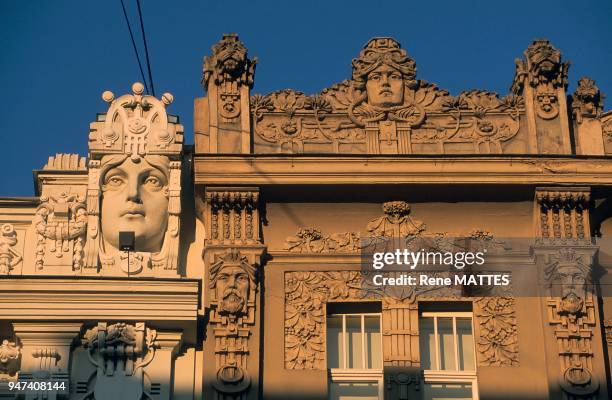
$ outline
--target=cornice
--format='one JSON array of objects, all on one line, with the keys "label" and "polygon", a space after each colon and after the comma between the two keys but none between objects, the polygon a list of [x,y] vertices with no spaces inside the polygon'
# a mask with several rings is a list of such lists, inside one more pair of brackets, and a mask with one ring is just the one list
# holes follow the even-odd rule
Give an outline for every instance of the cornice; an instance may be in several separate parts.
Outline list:
[{"label": "cornice", "polygon": [[83,170],[65,170],[61,171],[49,170],[34,170],[33,173],[35,194],[39,196],[42,191],[42,184],[66,185],[71,186],[73,185],[80,186],[78,185],[87,186],[88,180],[87,173],[88,175],[87,169]]},{"label": "cornice", "polygon": [[193,321],[197,319],[200,295],[199,282],[195,280],[145,279],[99,279],[35,277],[17,278],[8,276],[0,278],[0,315],[13,321],[28,320],[104,320]]},{"label": "cornice", "polygon": [[340,156],[252,155],[246,156],[228,155],[200,155],[194,157],[194,184],[205,185],[235,185],[350,184],[499,184],[612,186],[612,157],[591,157],[563,156],[545,157],[522,156],[482,157],[438,156],[434,157]]}]

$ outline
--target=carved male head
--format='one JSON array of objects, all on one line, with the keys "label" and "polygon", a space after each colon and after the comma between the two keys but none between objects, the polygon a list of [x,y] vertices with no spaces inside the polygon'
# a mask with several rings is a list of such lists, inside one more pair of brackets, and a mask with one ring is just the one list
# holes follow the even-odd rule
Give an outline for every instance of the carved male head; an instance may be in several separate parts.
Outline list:
[{"label": "carved male head", "polygon": [[353,60],[353,78],[356,88],[366,92],[368,104],[384,108],[403,104],[405,86],[414,84],[416,75],[416,67],[415,63],[400,46],[398,42],[391,38],[374,38],[369,41],[361,52],[358,58]]},{"label": "carved male head", "polygon": [[119,249],[119,232],[132,230],[135,234],[135,251],[156,253],[161,250],[168,223],[169,167],[169,159],[165,156],[150,155],[145,157],[120,155],[112,155],[102,157],[101,189],[102,193],[101,220],[102,235],[107,251],[109,246],[115,250]]},{"label": "carved male head", "polygon": [[232,250],[217,259],[210,269],[210,288],[213,289],[213,300],[216,304],[218,311],[222,314],[246,314],[249,300],[251,300],[255,286],[255,278],[256,268],[248,262],[247,257],[243,256],[237,251]]},{"label": "carved male head", "polygon": [[547,268],[546,273],[549,283],[558,287],[562,301],[562,307],[564,311],[571,313],[578,313],[582,308],[588,285],[591,278],[590,267],[584,264],[580,256],[572,252],[563,250],[558,258],[558,262],[553,264]]}]

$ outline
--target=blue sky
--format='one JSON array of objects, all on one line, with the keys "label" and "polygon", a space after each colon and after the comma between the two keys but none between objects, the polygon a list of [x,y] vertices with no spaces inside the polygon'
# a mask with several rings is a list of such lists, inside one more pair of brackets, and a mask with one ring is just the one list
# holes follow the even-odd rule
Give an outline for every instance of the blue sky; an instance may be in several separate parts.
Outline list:
[{"label": "blue sky", "polygon": [[[141,0],[157,95],[169,90],[176,98],[169,112],[179,115],[185,127],[187,143],[193,143],[192,126],[193,99],[203,95],[200,81],[202,57],[210,53],[210,48],[225,32],[237,32],[252,56],[259,57],[254,92],[264,93],[289,87],[312,94],[350,76],[350,63],[368,39],[375,36],[394,36],[417,62],[418,78],[433,82],[455,94],[463,90],[477,88],[506,93],[513,77],[514,61],[534,38],[547,37],[571,62],[569,91],[573,92],[578,78],[586,74],[594,79],[604,93],[612,94],[612,3],[608,0],[594,1],[410,1],[242,1],[183,1]],[[75,152],[86,156],[88,127],[97,112],[106,111],[100,96],[105,89],[118,95],[129,91],[132,81],[141,80],[119,0],[60,1],[0,0],[0,66],[2,154],[0,158],[0,196],[28,196],[33,194],[32,169],[42,168],[49,156],[59,152]],[[134,25],[138,28],[135,0],[125,0]]]}]

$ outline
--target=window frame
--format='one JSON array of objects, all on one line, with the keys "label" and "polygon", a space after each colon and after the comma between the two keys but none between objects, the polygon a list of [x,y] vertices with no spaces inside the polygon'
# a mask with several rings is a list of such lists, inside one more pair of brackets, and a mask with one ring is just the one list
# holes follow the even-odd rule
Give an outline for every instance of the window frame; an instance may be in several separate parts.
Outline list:
[{"label": "window frame", "polygon": [[[367,312],[363,313],[351,312],[344,313],[340,312],[326,314],[326,341],[328,340],[327,333],[328,318],[334,316],[342,316],[342,349],[337,350],[342,353],[342,364],[343,368],[328,368],[328,397],[331,393],[331,383],[359,383],[376,382],[378,389],[378,398],[382,400],[384,396],[383,355],[381,354],[381,364],[380,368],[346,368],[348,360],[346,333],[347,335],[346,320],[346,316],[360,316],[361,350],[362,356],[361,365],[366,366],[366,352],[365,327],[365,316],[378,316],[379,320],[380,348],[382,353],[383,340],[382,329],[382,312]],[[328,354],[330,353],[326,347],[326,361],[329,366]]]},{"label": "window frame", "polygon": [[[423,311],[419,313],[419,337],[422,333],[420,326],[420,322],[422,318],[433,318],[435,355],[435,361],[437,369],[423,369],[424,384],[438,383],[443,384],[470,383],[472,390],[472,400],[479,400],[477,374],[476,344],[473,313],[468,311]],[[469,318],[472,330],[474,366],[474,370],[459,370],[459,358],[457,328],[457,318]],[[441,362],[440,356],[438,326],[437,322],[438,318],[452,318],[455,370],[439,370]]]}]

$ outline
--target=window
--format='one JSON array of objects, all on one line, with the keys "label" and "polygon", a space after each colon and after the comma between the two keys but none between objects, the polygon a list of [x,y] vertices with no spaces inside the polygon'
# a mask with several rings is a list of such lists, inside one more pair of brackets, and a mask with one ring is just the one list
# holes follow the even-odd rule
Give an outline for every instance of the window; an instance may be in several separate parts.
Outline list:
[{"label": "window", "polygon": [[381,317],[381,313],[334,313],[327,316],[327,358],[330,375],[329,393],[332,400],[375,400],[383,398],[383,389]]},{"label": "window", "polygon": [[419,320],[421,365],[424,370],[425,383],[424,388],[424,399],[433,400],[462,399],[460,400],[478,399],[474,342],[471,312],[422,312]]}]

